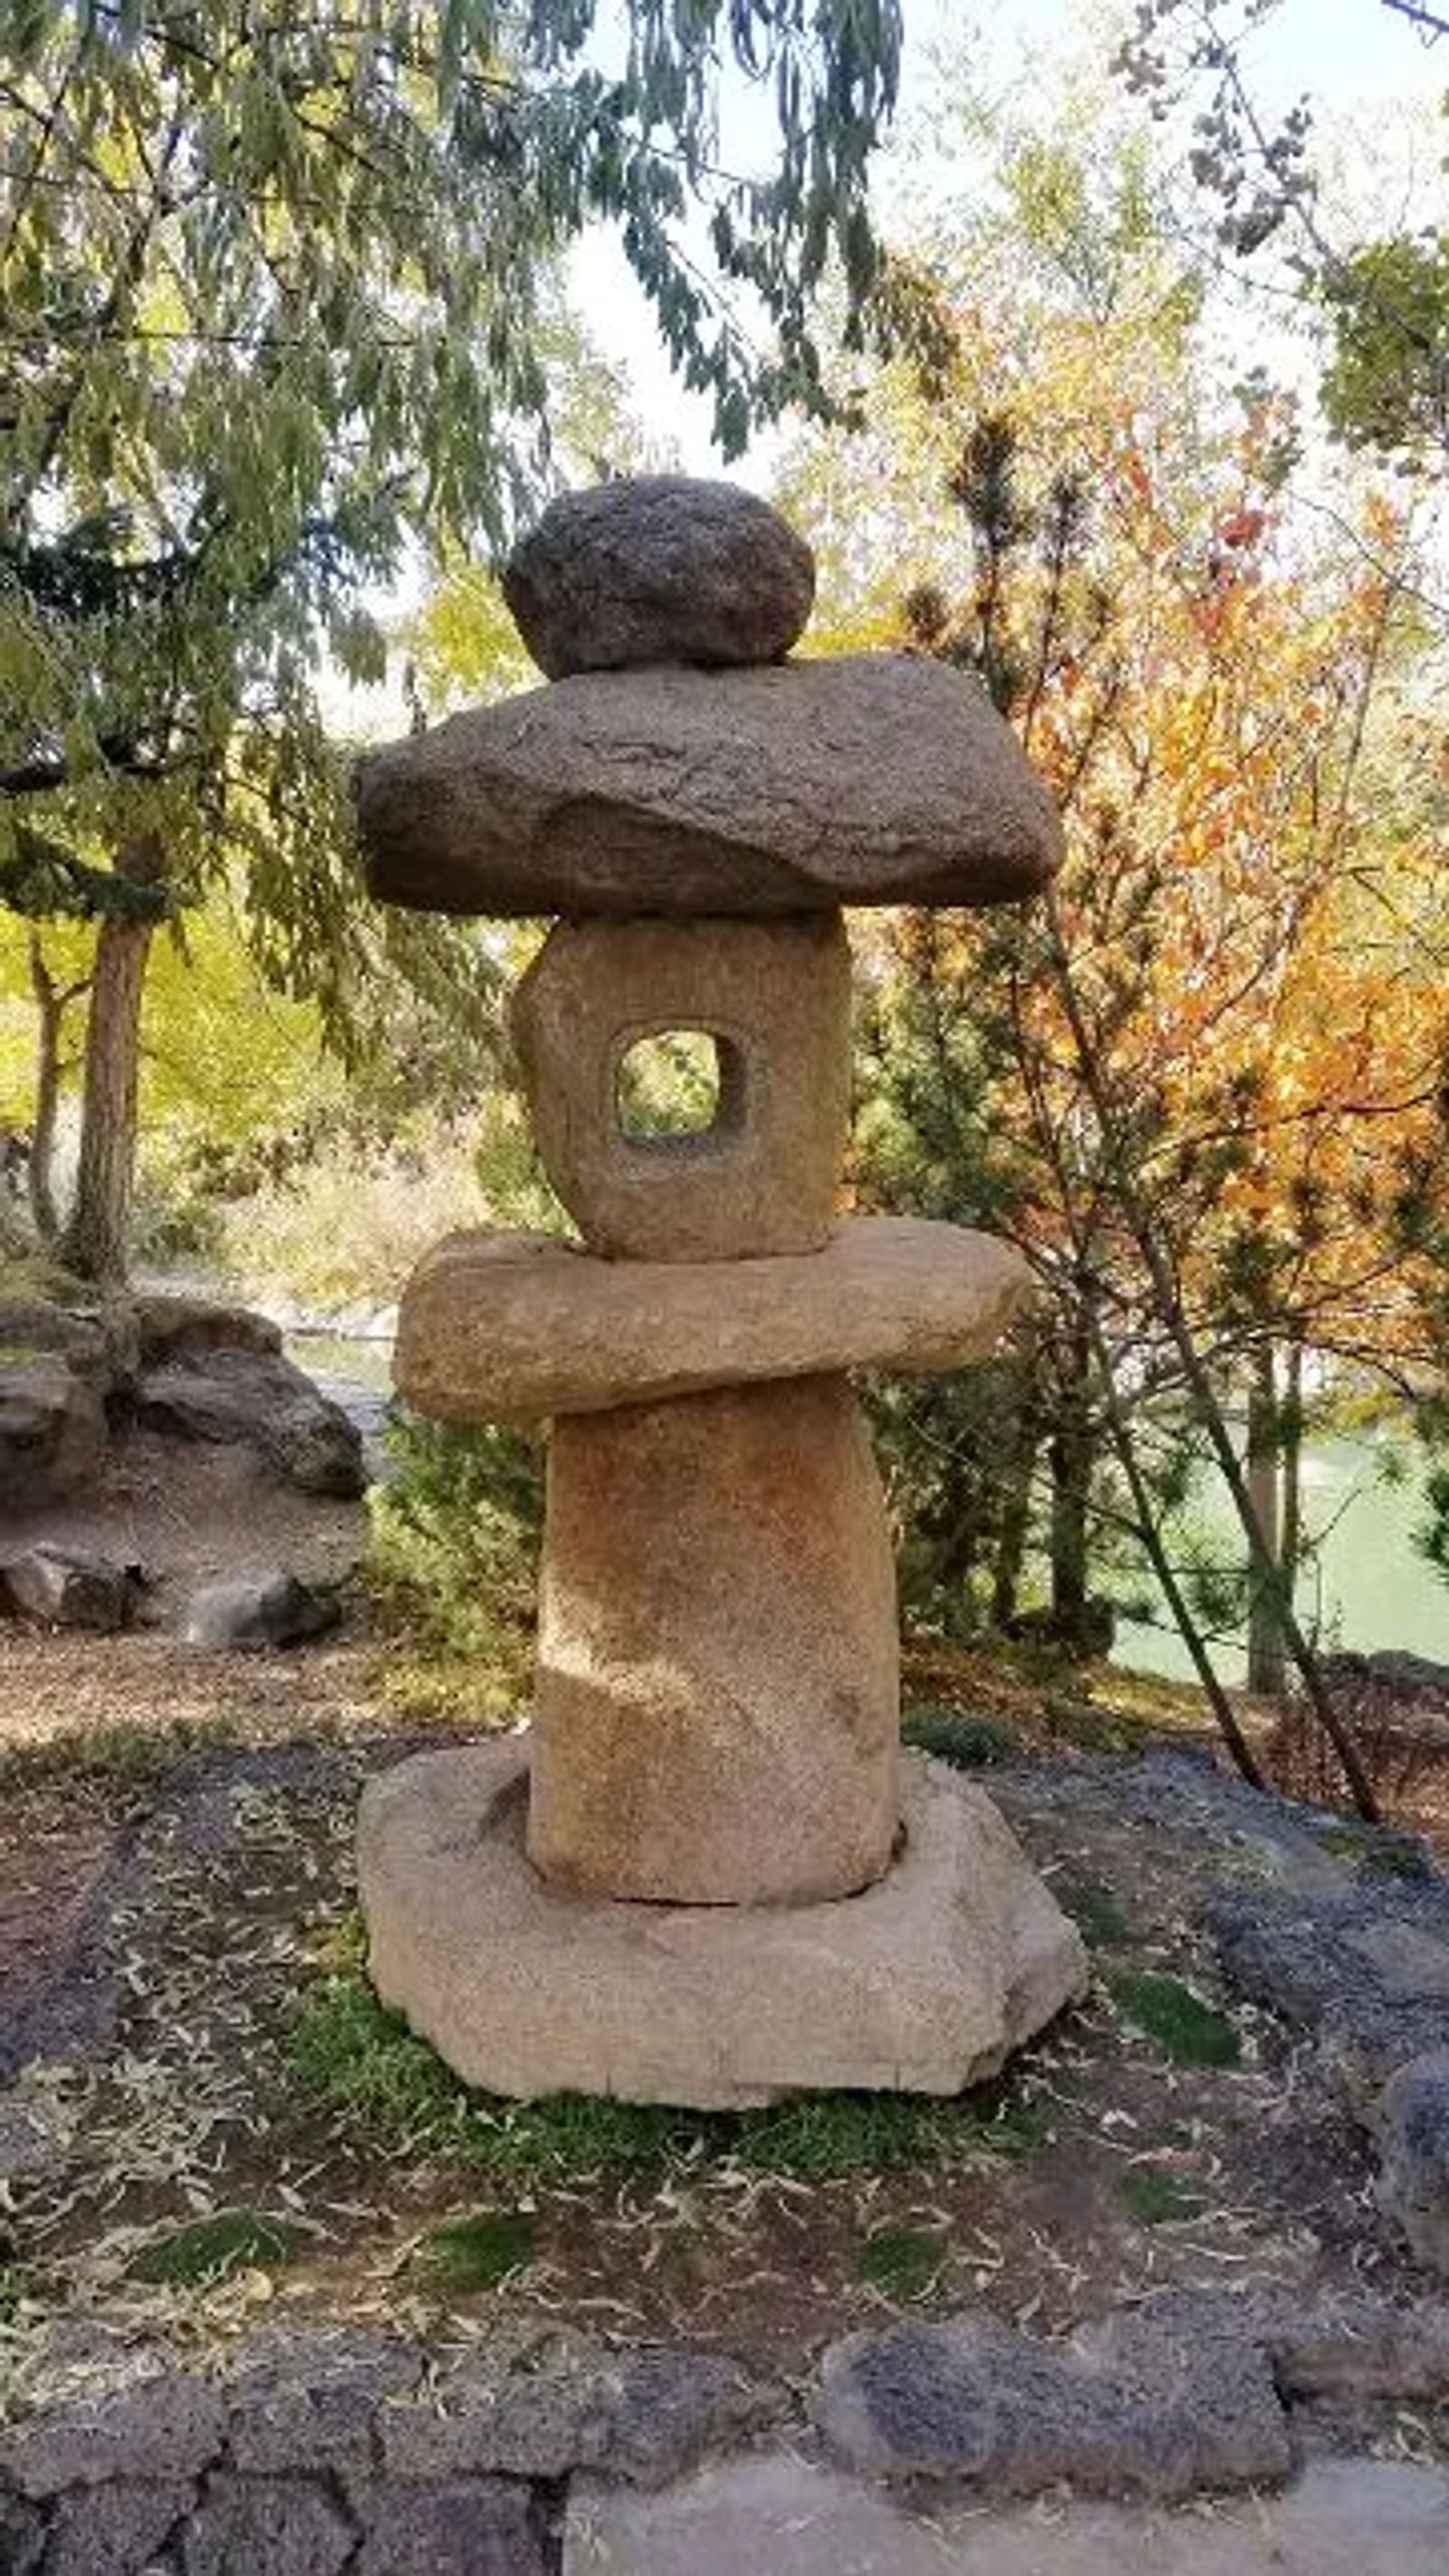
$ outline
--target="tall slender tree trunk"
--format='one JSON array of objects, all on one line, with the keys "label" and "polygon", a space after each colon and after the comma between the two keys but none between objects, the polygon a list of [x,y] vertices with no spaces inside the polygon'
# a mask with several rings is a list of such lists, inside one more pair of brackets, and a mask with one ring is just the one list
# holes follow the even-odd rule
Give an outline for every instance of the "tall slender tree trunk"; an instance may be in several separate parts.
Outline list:
[{"label": "tall slender tree trunk", "polygon": [[1081,1309],[1074,1321],[1060,1411],[1048,1448],[1051,1483],[1050,1554],[1052,1630],[1064,1645],[1079,1648],[1088,1643],[1089,1553],[1089,1521],[1095,1446],[1090,1417],[1090,1374],[1092,1353],[1090,1291],[1083,1288]]},{"label": "tall slender tree trunk", "polygon": [[[79,1277],[106,1285],[125,1280],[136,1155],[141,1006],[155,914],[118,909],[103,916],[98,934],[87,1025],[81,1136],[75,1200],[61,1246],[61,1259]],[[148,835],[127,845],[116,857],[116,874],[137,888],[158,885],[165,873],[160,843]]]},{"label": "tall slender tree trunk", "polygon": [[993,1563],[990,1617],[994,1629],[1005,1633],[1016,1614],[1030,1528],[1032,1486],[1041,1439],[1041,1423],[1035,1406],[1029,1400],[1021,1408],[1015,1452],[1007,1472],[1006,1487]]},{"label": "tall slender tree trunk", "polygon": [[62,996],[47,965],[38,927],[30,925],[28,948],[30,981],[37,1014],[37,1031],[34,1105],[27,1176],[28,1199],[37,1236],[44,1247],[53,1248],[59,1235],[59,1219],[54,1196],[53,1167],[60,1080],[60,1045],[65,1006],[74,989]]},{"label": "tall slender tree trunk", "polygon": [[1280,1409],[1280,1448],[1282,1499],[1280,1541],[1280,1564],[1290,1599],[1295,1596],[1302,1555],[1303,1344],[1294,1335],[1287,1348],[1285,1388]]},{"label": "tall slender tree trunk", "polygon": [[1282,1590],[1292,1582],[1283,1544],[1283,1486],[1282,1427],[1275,1345],[1266,1334],[1254,1352],[1248,1402],[1245,1472],[1248,1490],[1261,1532],[1265,1562],[1249,1567],[1248,1688],[1260,1696],[1281,1697],[1286,1689],[1287,1667],[1282,1608]]}]

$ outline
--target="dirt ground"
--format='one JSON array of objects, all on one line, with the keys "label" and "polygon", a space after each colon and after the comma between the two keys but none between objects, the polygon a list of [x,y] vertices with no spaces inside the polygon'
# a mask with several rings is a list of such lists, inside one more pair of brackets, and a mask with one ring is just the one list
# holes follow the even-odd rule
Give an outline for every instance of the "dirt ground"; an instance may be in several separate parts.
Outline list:
[{"label": "dirt ground", "polygon": [[[263,2306],[536,2338],[568,2324],[631,2335],[694,2334],[792,2367],[827,2337],[905,2309],[929,2315],[975,2299],[1055,2331],[1165,2282],[1413,2292],[1418,2279],[1374,2208],[1365,2142],[1302,2048],[1270,2019],[1226,1997],[1191,1917],[1195,1856],[1172,1831],[1123,1827],[1100,1783],[1155,1730],[1205,1742],[1194,1696],[1099,1673],[1064,1684],[958,1655],[908,1658],[908,1698],[984,1717],[1012,1757],[983,1776],[1094,1949],[1092,1994],[986,2094],[878,2135],[848,2096],[787,2121],[675,2118],[567,2140],[457,2092],[371,2004],[358,1944],[351,1835],[362,1780],[419,1743],[418,1722],[388,1712],[382,1643],[357,1627],[291,1655],[207,1657],[152,1631],[99,1640],[0,1630],[0,2074],[21,2067],[11,2098],[46,2144],[0,2179],[0,2303],[14,2338],[63,2310],[226,2332]],[[358,1550],[360,1514],[247,1485],[233,1455],[167,1448],[163,1458],[125,1452],[105,1509],[166,1587],[233,1565],[283,1560],[338,1574]],[[1181,2062],[1123,2002],[1142,1975],[1181,1981],[1229,2034],[1220,2062]],[[158,2280],[156,2257],[200,2219],[241,2212],[263,2240],[199,2278]],[[486,2281],[438,2283],[438,2231],[478,2221],[512,2252]]]}]

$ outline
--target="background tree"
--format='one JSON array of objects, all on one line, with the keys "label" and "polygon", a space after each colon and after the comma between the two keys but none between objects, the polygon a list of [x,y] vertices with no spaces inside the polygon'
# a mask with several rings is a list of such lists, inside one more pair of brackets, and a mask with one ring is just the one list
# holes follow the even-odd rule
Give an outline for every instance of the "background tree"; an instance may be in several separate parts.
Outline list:
[{"label": "background tree", "polygon": [[[807,305],[829,262],[838,263],[856,328],[877,276],[864,198],[867,161],[895,92],[900,27],[890,0],[630,0],[617,33],[595,1],[363,0],[350,12],[2,0],[0,38],[7,140],[0,189],[0,870],[34,866],[36,833],[60,860],[116,881],[96,904],[79,1193],[64,1243],[72,1267],[101,1276],[121,1267],[134,1141],[138,1011],[154,921],[222,870],[232,873],[263,968],[347,1032],[377,951],[468,986],[472,945],[455,931],[364,919],[350,859],[345,805],[317,699],[321,658],[355,681],[381,676],[384,644],[368,608],[413,549],[499,548],[545,468],[549,376],[544,287],[561,252],[589,222],[613,223],[683,379],[713,395],[720,446],[737,454],[754,421],[823,397]],[[773,168],[729,178],[713,161],[721,60],[769,96],[778,140]],[[729,300],[743,291],[770,337],[754,347]],[[704,209],[710,251],[702,266],[692,231]]]}]

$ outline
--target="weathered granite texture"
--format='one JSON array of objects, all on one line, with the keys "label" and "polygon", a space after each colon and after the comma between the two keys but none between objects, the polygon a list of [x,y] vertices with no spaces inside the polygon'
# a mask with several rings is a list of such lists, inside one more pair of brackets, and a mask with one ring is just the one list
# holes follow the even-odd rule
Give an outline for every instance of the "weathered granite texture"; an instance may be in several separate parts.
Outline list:
[{"label": "weathered granite texture", "polygon": [[[727,920],[599,922],[557,925],[518,988],[512,1017],[539,1150],[554,1187],[592,1251],[637,1260],[717,1260],[818,1250],[834,1217],[850,1109],[850,957],[840,917],[829,913],[767,924]],[[683,1030],[706,1030],[715,1040],[721,1082],[715,1123],[699,1133],[640,1140],[623,1133],[619,1107],[620,1073],[629,1050],[645,1037]]]},{"label": "weathered granite texture", "polygon": [[811,1903],[852,1894],[884,1871],[897,1838],[899,1705],[895,1575],[880,1485],[861,1411],[846,1379],[833,1375],[734,1389],[557,1421],[549,1445],[528,1854],[551,1885],[574,1893],[690,1904]]},{"label": "weathered granite texture", "polygon": [[841,1220],[820,1252],[730,1262],[610,1262],[554,1237],[483,1231],[449,1237],[415,1271],[402,1300],[394,1368],[399,1391],[422,1412],[441,1419],[518,1421],[648,1402],[722,1386],[876,1366],[914,1373],[958,1367],[988,1355],[1028,1295],[1029,1273],[1017,1252],[986,1235],[921,1219],[862,1217]]},{"label": "weathered granite texture", "polygon": [[707,666],[774,662],[788,652],[805,628],[814,599],[815,571],[811,548],[769,504],[736,484],[670,475],[613,480],[557,497],[515,549],[503,575],[503,593],[530,653],[551,679],[582,671],[673,662]]},{"label": "weathered granite texture", "polygon": [[1038,892],[1061,861],[1060,827],[1046,792],[978,682],[936,661],[899,654],[874,654],[725,672],[668,669],[583,675],[471,712],[366,756],[357,773],[358,820],[369,883],[378,899],[421,909],[506,916],[774,916],[871,904],[987,905]]},{"label": "weathered granite texture", "polygon": [[1085,1985],[1083,1947],[988,1798],[942,1766],[909,1756],[903,1764],[903,1851],[876,1885],[846,1902],[787,1906],[646,1906],[552,1895],[524,1855],[528,1743],[516,1738],[415,1758],[369,1784],[359,1827],[359,1882],[370,1934],[370,1969],[378,1988],[467,2080],[520,2099],[562,2090],[729,2109],[836,2086],[951,2094],[990,2074]]}]

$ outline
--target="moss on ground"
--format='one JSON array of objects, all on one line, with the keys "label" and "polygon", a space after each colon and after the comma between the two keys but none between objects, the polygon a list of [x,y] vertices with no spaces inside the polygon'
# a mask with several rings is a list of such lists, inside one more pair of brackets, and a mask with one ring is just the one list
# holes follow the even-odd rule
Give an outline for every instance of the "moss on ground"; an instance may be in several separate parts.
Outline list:
[{"label": "moss on ground", "polygon": [[1179,1978],[1162,1972],[1122,1971],[1109,1980],[1109,1992],[1123,2017],[1175,2064],[1186,2067],[1221,2068],[1236,2065],[1241,2059],[1241,2040],[1232,2021],[1208,2005]]}]

